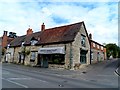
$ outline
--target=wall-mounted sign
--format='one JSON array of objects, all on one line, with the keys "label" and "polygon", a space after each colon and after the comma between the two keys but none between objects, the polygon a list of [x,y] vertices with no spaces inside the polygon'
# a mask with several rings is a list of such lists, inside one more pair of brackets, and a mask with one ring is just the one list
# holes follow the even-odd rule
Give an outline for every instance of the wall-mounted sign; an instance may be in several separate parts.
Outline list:
[{"label": "wall-mounted sign", "polygon": [[52,47],[50,48],[40,48],[38,52],[40,54],[65,54],[65,52],[64,47]]}]

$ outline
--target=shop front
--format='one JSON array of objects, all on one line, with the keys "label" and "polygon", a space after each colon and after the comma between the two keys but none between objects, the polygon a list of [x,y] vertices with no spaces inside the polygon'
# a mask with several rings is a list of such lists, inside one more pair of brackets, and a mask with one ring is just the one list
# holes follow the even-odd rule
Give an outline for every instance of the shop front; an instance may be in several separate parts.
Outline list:
[{"label": "shop front", "polygon": [[41,67],[48,68],[50,64],[51,65],[64,65],[65,63],[65,52],[64,47],[53,47],[49,48],[40,48],[38,52],[38,61]]}]

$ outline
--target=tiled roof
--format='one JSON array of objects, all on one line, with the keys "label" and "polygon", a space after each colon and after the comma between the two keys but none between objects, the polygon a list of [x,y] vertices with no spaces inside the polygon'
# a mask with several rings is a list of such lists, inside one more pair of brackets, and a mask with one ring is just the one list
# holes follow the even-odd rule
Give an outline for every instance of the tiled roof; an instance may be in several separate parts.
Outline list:
[{"label": "tiled roof", "polygon": [[90,42],[92,42],[96,44],[104,47],[105,46],[93,40],[90,40]]},{"label": "tiled roof", "polygon": [[10,43],[12,47],[13,46],[20,46],[23,41],[25,42],[25,45],[29,45],[31,40],[33,37],[38,40],[38,43],[36,45],[48,44],[53,43],[57,43],[68,42],[73,41],[76,35],[80,29],[82,24],[83,24],[83,22],[79,22],[79,23],[72,24],[58,27],[46,29],[44,31],[40,31],[32,34],[30,35],[26,35],[18,37],[15,39]]}]

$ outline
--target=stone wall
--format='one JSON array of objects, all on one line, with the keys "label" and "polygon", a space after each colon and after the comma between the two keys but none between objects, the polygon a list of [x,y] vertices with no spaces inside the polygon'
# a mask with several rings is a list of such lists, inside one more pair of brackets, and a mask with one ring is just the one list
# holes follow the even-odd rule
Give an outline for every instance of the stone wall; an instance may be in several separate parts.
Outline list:
[{"label": "stone wall", "polygon": [[[82,25],[79,32],[76,37],[74,42],[72,44],[72,50],[73,54],[72,52],[73,56],[73,62],[72,66],[74,69],[78,69],[83,66],[86,65],[90,64],[90,46],[88,38],[83,25]],[[80,61],[80,48],[85,49],[83,50],[88,50],[87,54],[86,55],[87,59],[87,63],[85,64],[81,64]],[[81,42],[81,34],[85,35],[86,37],[86,46],[84,47],[82,47]]]}]

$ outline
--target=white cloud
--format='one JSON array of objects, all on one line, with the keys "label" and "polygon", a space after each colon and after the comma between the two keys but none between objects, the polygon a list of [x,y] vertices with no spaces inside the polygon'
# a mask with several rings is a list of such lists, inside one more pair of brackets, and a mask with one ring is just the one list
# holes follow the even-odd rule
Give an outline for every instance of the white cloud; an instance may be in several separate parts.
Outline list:
[{"label": "white cloud", "polygon": [[[107,43],[112,42],[117,43],[118,39],[117,37],[118,33],[118,27],[117,29],[118,24],[117,19],[118,13],[117,8],[118,10],[117,3],[78,3],[80,2],[74,3],[55,3],[29,2],[15,3],[11,2],[13,3],[0,3],[0,17],[3,17],[1,18],[0,19],[0,35],[2,35],[4,29],[5,30],[10,31],[14,31],[18,34],[16,35],[21,35],[26,34],[26,31],[29,26],[30,24],[30,26],[34,31],[35,32],[39,31],[40,29],[41,24],[44,22],[47,28],[58,26],[66,24],[74,23],[82,21],[85,21],[85,24],[87,29],[90,34],[90,31],[93,35],[93,39],[101,43]],[[52,16],[57,16],[63,19],[63,21],[68,20],[68,22],[57,23],[53,20]]]}]

